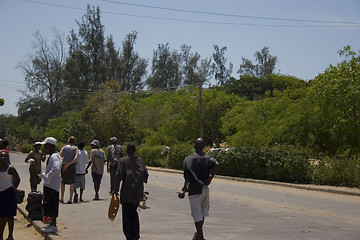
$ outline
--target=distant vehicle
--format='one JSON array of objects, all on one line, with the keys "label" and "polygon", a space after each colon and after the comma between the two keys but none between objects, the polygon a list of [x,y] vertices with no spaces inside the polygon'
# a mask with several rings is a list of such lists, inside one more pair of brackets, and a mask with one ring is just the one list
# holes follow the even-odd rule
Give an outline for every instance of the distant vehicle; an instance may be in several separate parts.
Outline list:
[{"label": "distant vehicle", "polygon": [[229,149],[230,151],[230,148],[212,148],[207,151],[209,154],[219,153],[225,151],[226,153]]}]

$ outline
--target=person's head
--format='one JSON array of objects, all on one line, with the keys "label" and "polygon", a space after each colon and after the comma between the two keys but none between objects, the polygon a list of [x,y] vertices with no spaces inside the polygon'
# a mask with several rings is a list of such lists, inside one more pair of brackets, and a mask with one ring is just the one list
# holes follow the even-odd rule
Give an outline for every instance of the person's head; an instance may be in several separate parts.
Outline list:
[{"label": "person's head", "polygon": [[85,143],[82,141],[78,143],[78,148],[81,150],[83,150],[85,146]]},{"label": "person's head", "polygon": [[127,153],[131,155],[135,153],[136,149],[136,147],[134,142],[128,142],[127,145]]},{"label": "person's head", "polygon": [[52,153],[56,151],[56,147],[57,141],[55,138],[51,137],[47,137],[43,142],[40,143],[44,145],[45,152],[48,153]]},{"label": "person's head", "polygon": [[2,150],[0,150],[0,165],[3,165],[8,164],[9,155],[8,151]]},{"label": "person's head", "polygon": [[202,151],[205,146],[205,144],[204,139],[200,138],[197,138],[194,143],[194,147],[196,151]]},{"label": "person's head", "polygon": [[75,145],[76,141],[75,137],[74,136],[70,136],[68,139],[68,144],[71,145]]},{"label": "person's head", "polygon": [[116,137],[112,137],[111,139],[110,137],[110,143],[112,144],[116,144],[117,142],[117,138]]},{"label": "person's head", "polygon": [[1,139],[0,142],[0,149],[7,149],[7,148],[9,144],[9,142],[5,139]]},{"label": "person's head", "polygon": [[99,148],[99,141],[98,140],[94,140],[91,142],[91,146],[93,149],[98,148]]}]

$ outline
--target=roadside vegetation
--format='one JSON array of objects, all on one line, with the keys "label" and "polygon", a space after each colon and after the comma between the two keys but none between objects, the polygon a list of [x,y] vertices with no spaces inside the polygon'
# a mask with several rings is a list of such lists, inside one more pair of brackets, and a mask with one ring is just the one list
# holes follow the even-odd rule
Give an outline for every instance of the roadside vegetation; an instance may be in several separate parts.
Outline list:
[{"label": "roadside vegetation", "polygon": [[[118,48],[111,36],[104,36],[100,9],[88,6],[88,10],[78,22],[78,30],[73,29],[66,38],[56,33],[54,40],[50,43],[37,32],[34,36],[36,43],[32,56],[20,63],[19,67],[23,72],[27,89],[18,103],[18,116],[0,115],[0,138],[6,138],[12,145],[21,144],[24,152],[31,151],[33,142],[52,136],[64,143],[71,134],[79,141],[89,143],[96,137],[105,148],[111,136],[116,136],[120,142],[133,141],[139,146],[138,154],[151,166],[181,169],[184,157],[193,151],[192,141],[202,135],[208,146],[227,149],[215,154],[221,165],[220,174],[231,176],[287,182],[326,184],[340,186],[360,187],[360,55],[347,46],[337,52],[344,60],[336,65],[331,65],[315,78],[309,81],[276,72],[277,57],[270,54],[269,48],[265,47],[256,53],[254,61],[240,56],[243,62],[237,71],[239,78],[232,77],[233,66],[225,57],[227,48],[214,45],[214,51],[209,57],[203,57],[184,44],[177,50],[171,49],[168,43],[160,44],[153,52],[153,60],[144,59],[134,50],[138,32],[129,33]],[[4,99],[0,99],[0,106],[4,104]]]}]

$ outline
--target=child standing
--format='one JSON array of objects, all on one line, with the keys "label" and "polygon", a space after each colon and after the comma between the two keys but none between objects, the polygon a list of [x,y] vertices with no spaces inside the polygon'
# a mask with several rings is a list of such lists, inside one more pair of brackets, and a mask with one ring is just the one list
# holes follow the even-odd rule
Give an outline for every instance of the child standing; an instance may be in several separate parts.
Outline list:
[{"label": "child standing", "polygon": [[31,191],[37,191],[37,185],[41,182],[41,178],[37,175],[41,173],[41,162],[45,162],[46,154],[42,153],[40,150],[41,146],[42,146],[40,142],[35,142],[34,146],[34,150],[31,151],[27,156],[25,160],[26,164],[27,162],[28,164],[30,159],[33,159],[35,161],[31,161],[29,167],[30,179],[30,183]]}]

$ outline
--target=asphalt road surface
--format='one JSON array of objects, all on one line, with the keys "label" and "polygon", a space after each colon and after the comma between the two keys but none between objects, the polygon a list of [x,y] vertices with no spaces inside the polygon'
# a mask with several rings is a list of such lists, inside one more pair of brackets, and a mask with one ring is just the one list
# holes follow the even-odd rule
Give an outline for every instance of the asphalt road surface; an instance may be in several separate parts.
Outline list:
[{"label": "asphalt road surface", "polygon": [[[210,216],[205,219],[204,231],[206,240],[259,240],[318,239],[329,240],[333,239],[356,240],[360,239],[360,197],[313,191],[253,183],[233,181],[215,178],[210,186]],[[183,178],[181,174],[149,171],[150,177],[145,189],[151,193],[147,202],[151,209],[140,211],[141,239],[156,240],[174,239],[178,240],[191,239],[195,230],[191,216],[187,197],[181,200],[177,198],[177,192],[182,188]],[[109,174],[104,173],[100,191],[100,201],[93,201],[94,195],[93,185],[90,173],[86,177],[86,188],[84,195],[85,202],[74,204],[61,204],[58,225],[59,232],[55,239],[125,239],[122,232],[121,217],[121,208],[114,222],[110,222],[107,217],[107,212],[110,201],[109,188]],[[21,183],[19,187],[29,193],[28,166],[24,161],[26,155],[11,153],[11,160],[21,176]],[[68,200],[69,192],[69,186],[66,187],[64,200]],[[25,209],[26,199],[21,206]],[[42,182],[38,189],[42,190]]]}]

